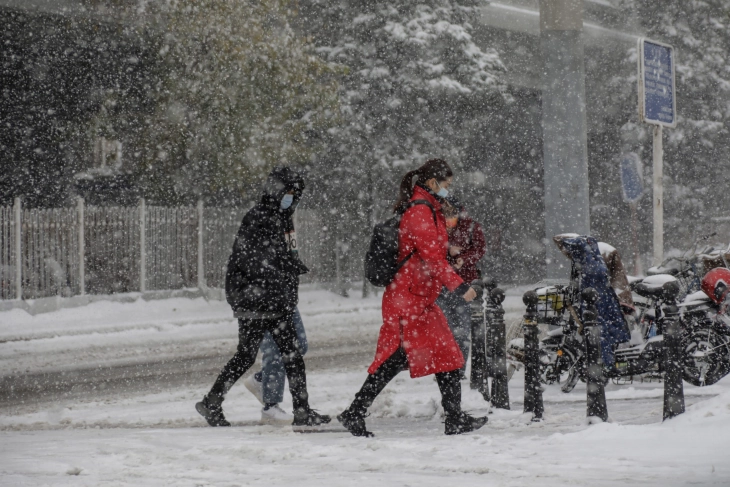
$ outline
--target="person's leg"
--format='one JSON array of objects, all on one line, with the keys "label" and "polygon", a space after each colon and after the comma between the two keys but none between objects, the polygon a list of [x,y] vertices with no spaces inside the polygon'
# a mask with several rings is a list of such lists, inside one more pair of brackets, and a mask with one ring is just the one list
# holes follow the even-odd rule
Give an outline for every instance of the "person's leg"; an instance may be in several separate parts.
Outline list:
[{"label": "person's leg", "polygon": [[269,330],[280,351],[284,365],[294,408],[294,426],[314,426],[330,422],[330,416],[321,415],[309,407],[305,365],[300,351],[293,319],[293,312],[280,319]]},{"label": "person's leg", "polygon": [[[269,332],[267,332],[262,343],[261,348],[263,354],[262,367],[262,378],[263,398],[265,405],[282,403],[285,385],[286,372],[280,351]],[[292,318],[296,336],[296,348],[303,357],[308,349],[308,344],[302,319],[298,309],[295,309]]]},{"label": "person's leg", "polygon": [[442,398],[442,404],[445,415],[445,434],[449,435],[466,433],[480,428],[487,423],[487,417],[473,417],[461,410],[461,392],[460,369],[447,372],[437,373],[436,377]]},{"label": "person's leg", "polygon": [[367,410],[372,404],[375,399],[395,376],[402,371],[405,370],[408,363],[406,355],[402,349],[399,349],[390,357],[372,374],[368,375],[363,385],[350,406],[341,413],[337,418],[354,436],[361,436],[365,437],[374,436],[371,432],[367,431],[364,419],[366,415]]},{"label": "person's leg", "polygon": [[[260,349],[262,353],[262,369],[256,373],[253,380],[257,381],[260,385],[261,389],[261,399],[266,409],[283,401],[283,397],[285,385],[286,372],[279,348],[274,341],[270,332],[266,332],[261,343]],[[297,347],[301,355],[304,356],[308,349],[308,344],[302,319],[298,309],[295,309],[293,316],[293,321],[296,333],[297,341]]]},{"label": "person's leg", "polygon": [[264,405],[270,405],[282,403],[285,384],[286,373],[280,351],[273,339],[270,332],[267,331],[261,344],[261,350],[263,355],[262,362],[261,379]]},{"label": "person's leg", "polygon": [[462,296],[458,296],[454,295],[455,307],[455,323],[453,330],[455,339],[463,355],[464,361],[464,365],[461,369],[461,380],[466,376],[464,372],[469,355],[471,343],[471,309],[469,304],[464,300]]},{"label": "person's leg", "polygon": [[267,322],[266,320],[257,320],[239,319],[239,342],[236,353],[224,367],[207,396],[210,402],[219,405],[223,402],[226,394],[235,383],[254,363],[265,329]]},{"label": "person's leg", "polygon": [[308,342],[302,318],[298,308],[295,308],[293,316],[293,321],[295,328],[297,338],[298,348],[302,356],[306,355],[308,348]]},{"label": "person's leg", "polygon": [[459,369],[448,372],[444,372],[435,374],[442,398],[442,404],[446,417],[453,417],[458,416],[461,412],[461,384],[459,378]]},{"label": "person's leg", "polygon": [[469,355],[471,326],[471,315],[469,305],[462,297],[446,291],[443,291],[435,303],[440,307],[446,318],[455,340],[461,351],[464,359],[464,365],[461,369],[461,376],[463,379],[467,360]]},{"label": "person's leg", "polygon": [[222,404],[226,394],[235,383],[253,364],[263,335],[265,324],[258,320],[243,320],[239,321],[239,342],[236,353],[233,357],[225,366],[219,375],[209,393],[195,406],[198,413],[204,417],[210,426],[231,426],[223,415]]},{"label": "person's leg", "polygon": [[407,358],[403,349],[399,349],[390,357],[372,374],[368,375],[360,390],[355,396],[354,400],[348,409],[354,412],[364,415],[375,399],[395,376],[402,371],[406,369],[407,363]]}]

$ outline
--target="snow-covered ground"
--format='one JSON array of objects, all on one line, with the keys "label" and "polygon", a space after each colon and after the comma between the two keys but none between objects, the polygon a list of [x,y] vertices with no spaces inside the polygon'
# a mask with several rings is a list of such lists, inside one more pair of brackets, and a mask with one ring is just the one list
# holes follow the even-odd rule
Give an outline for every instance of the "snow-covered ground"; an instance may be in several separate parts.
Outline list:
[{"label": "snow-covered ground", "polygon": [[[193,409],[236,346],[236,325],[225,302],[206,301],[201,298],[119,303],[104,302],[33,316],[18,310],[0,312],[0,485],[195,485],[338,486],[361,485],[433,486],[454,485],[558,486],[571,485],[730,485],[730,379],[703,389],[685,385],[687,413],[662,424],[662,384],[608,385],[607,398],[612,424],[585,425],[585,389],[582,383],[568,396],[552,386],[545,391],[546,420],[534,425],[521,413],[523,376],[518,371],[510,383],[511,411],[493,410],[488,425],[476,432],[458,437],[444,437],[438,390],[431,377],[414,380],[402,373],[374,403],[367,423],[377,437],[363,440],[345,433],[295,434],[287,427],[259,426],[260,406],[241,384],[235,386],[224,405],[233,428],[209,429]],[[334,416],[346,406],[365,378],[365,369],[373,353],[380,321],[379,298],[344,298],[318,289],[304,288],[300,306],[311,345],[307,361],[312,406]],[[476,413],[487,413],[488,405],[464,383],[464,407]],[[523,311],[518,290],[507,294],[507,322],[517,320]],[[292,407],[288,396],[283,407]]]}]

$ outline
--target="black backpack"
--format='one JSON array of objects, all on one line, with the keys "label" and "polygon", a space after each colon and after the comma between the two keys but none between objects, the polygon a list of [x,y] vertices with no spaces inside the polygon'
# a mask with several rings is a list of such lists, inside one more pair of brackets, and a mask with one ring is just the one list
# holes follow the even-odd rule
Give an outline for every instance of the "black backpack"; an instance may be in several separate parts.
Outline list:
[{"label": "black backpack", "polygon": [[[375,225],[371,239],[369,249],[365,257],[365,277],[372,285],[384,287],[390,284],[394,279],[396,274],[404,264],[408,261],[415,251],[410,254],[402,261],[398,263],[398,241],[399,227],[403,212],[379,224]],[[408,203],[406,209],[419,204],[427,205],[431,209],[436,226],[437,219],[434,207],[426,200],[415,200]]]}]

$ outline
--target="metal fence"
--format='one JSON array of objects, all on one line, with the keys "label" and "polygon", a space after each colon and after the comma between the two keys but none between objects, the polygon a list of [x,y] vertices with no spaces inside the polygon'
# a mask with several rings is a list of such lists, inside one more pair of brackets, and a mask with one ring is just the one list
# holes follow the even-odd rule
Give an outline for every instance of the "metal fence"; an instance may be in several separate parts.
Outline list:
[{"label": "metal fence", "polygon": [[[13,207],[0,207],[0,299],[33,299],[54,296],[70,296],[203,287],[224,288],[226,267],[236,233],[246,208],[205,207],[201,201],[195,207],[170,207],[148,206],[142,199],[136,207],[85,206],[83,199],[73,208],[37,209],[23,209],[18,198]],[[361,279],[362,261],[352,258],[322,222],[316,210],[298,209],[295,215],[295,224],[300,255],[311,271],[302,277],[301,282],[327,282],[344,291],[352,281]]]},{"label": "metal fence", "polygon": [[[227,262],[245,208],[205,208],[201,201],[196,207],[167,207],[147,206],[143,199],[137,207],[86,207],[81,199],[75,208],[23,209],[17,198],[13,207],[0,207],[0,299],[34,299],[43,297],[174,289],[190,287],[223,287]],[[317,219],[311,211],[299,210],[297,217],[302,254],[305,259],[317,258],[319,241],[316,229]]]}]

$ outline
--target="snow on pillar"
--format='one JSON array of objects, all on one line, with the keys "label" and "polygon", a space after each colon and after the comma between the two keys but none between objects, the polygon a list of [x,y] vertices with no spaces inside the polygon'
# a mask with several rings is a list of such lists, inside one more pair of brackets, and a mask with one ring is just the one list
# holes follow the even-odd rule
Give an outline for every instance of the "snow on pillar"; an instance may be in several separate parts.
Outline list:
[{"label": "snow on pillar", "polygon": [[553,243],[552,236],[563,233],[576,233],[586,235],[590,233],[587,151],[584,54],[582,33],[583,19],[583,0],[540,0],[540,18],[541,46],[544,63],[542,78],[542,110],[545,200],[545,212],[547,280],[567,279],[570,267],[568,262]]}]

